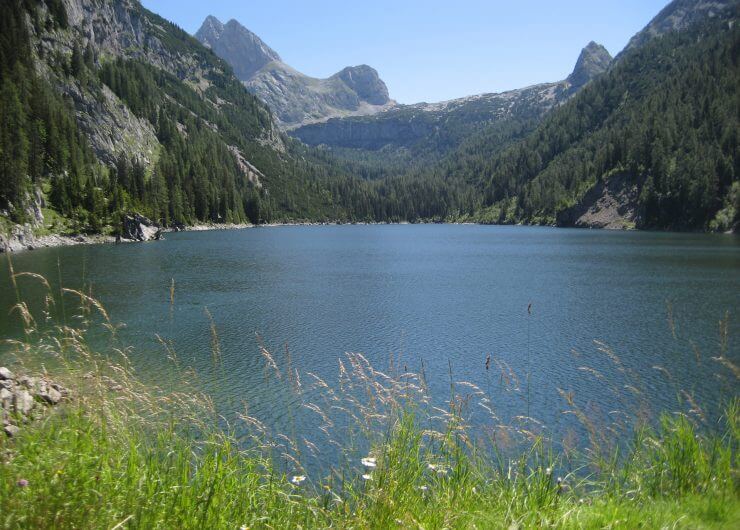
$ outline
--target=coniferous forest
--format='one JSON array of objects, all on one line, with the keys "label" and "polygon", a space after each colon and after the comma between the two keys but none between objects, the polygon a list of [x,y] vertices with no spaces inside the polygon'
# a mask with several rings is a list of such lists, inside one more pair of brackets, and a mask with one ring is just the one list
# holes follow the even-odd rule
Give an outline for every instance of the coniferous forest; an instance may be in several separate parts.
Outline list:
[{"label": "coniferous forest", "polygon": [[622,173],[639,189],[639,221],[641,227],[687,230],[730,229],[737,224],[740,198],[738,183],[738,117],[740,109],[738,99],[740,32],[736,26],[730,30],[725,22],[707,24],[690,31],[673,33],[630,51],[605,75],[596,80],[563,107],[549,115],[528,138],[494,157],[488,155],[486,138],[478,139],[463,156],[451,157],[444,166],[444,173],[460,176],[482,188],[485,206],[501,205],[499,222],[504,220],[507,205],[514,203],[514,219],[532,223],[553,223],[559,212],[572,205],[598,180]]},{"label": "coniferous forest", "polygon": [[[130,7],[150,31],[139,51],[115,54],[71,37],[68,48],[40,46],[46,35],[59,39],[73,31],[62,0],[4,0],[0,30],[0,208],[13,222],[24,223],[33,215],[29,207],[40,198],[76,231],[114,231],[123,212],[137,211],[165,225],[207,222],[342,221],[469,221],[495,223],[563,224],[563,213],[579,203],[593,186],[617,175],[637,190],[636,227],[685,230],[731,230],[737,226],[740,196],[738,180],[738,52],[740,29],[724,20],[712,21],[658,38],[624,53],[605,74],[535,124],[532,120],[496,123],[473,134],[450,152],[414,161],[397,153],[387,156],[359,151],[340,153],[305,146],[275,129],[269,110],[234,77],[229,66],[183,31],[133,2]],[[102,154],[79,121],[74,99],[77,94],[102,103],[110,92],[151,132],[153,149],[144,156],[135,145],[122,144]],[[182,66],[164,69],[151,60],[155,45],[170,53],[190,53],[203,75],[196,80]]]}]

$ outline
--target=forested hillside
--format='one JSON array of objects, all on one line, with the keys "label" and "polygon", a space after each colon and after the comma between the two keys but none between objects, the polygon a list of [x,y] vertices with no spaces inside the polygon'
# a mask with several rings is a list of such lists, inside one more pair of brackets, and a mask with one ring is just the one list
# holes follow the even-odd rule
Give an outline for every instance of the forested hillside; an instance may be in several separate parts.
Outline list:
[{"label": "forested hillside", "polygon": [[0,20],[0,141],[0,207],[16,221],[25,220],[29,215],[26,209],[32,200],[32,191],[50,175],[65,175],[64,182],[54,178],[55,195],[72,195],[80,206],[95,195],[88,184],[93,182],[102,169],[97,163],[87,140],[79,131],[69,103],[54,90],[48,82],[36,74],[27,21],[29,16],[39,31],[64,30],[68,25],[66,12],[60,1],[50,1],[45,16],[41,16],[33,0],[9,0],[3,3],[3,11]]},{"label": "forested hillside", "polygon": [[230,222],[287,220],[374,219],[379,194],[329,160],[321,160],[281,135],[275,127],[269,110],[242,86],[225,63],[183,31],[131,1],[108,0],[100,5],[91,2],[10,0],[3,2],[0,20],[0,80],[3,100],[0,109],[0,210],[13,222],[59,223],[46,229],[96,232],[115,229],[123,212],[138,211],[161,223]]},{"label": "forested hillside", "polygon": [[[182,31],[132,2],[106,2],[110,18],[101,25],[92,5],[89,14],[72,28],[67,13],[77,6],[57,0],[43,2],[9,0],[3,5],[1,65],[3,99],[0,203],[14,221],[27,221],[36,190],[46,190],[48,204],[80,228],[97,231],[128,209],[139,210],[164,223],[174,222],[259,220],[288,209],[293,196],[311,199],[317,194],[304,175],[292,180],[282,176],[290,173],[291,165],[280,157],[281,139],[273,134],[270,113],[258,100],[244,91],[227,66]],[[189,72],[175,62],[172,73],[152,65],[186,53],[200,63]],[[105,33],[102,42],[80,39],[81,26],[90,21]],[[241,153],[248,153],[253,169],[240,168]],[[131,32],[125,39],[114,33],[122,28]],[[294,204],[297,212],[306,204]],[[268,181],[273,195],[266,194]]]},{"label": "forested hillside", "polygon": [[[724,20],[707,22],[684,32],[673,32],[631,50],[605,75],[593,82],[572,100],[550,114],[526,140],[493,157],[488,157],[491,141],[483,135],[446,161],[440,171],[463,179],[480,187],[487,208],[478,217],[493,222],[518,221],[533,223],[554,223],[558,214],[577,204],[593,186],[616,175],[637,190],[637,201],[626,208],[635,208],[636,226],[672,229],[729,229],[737,224],[738,200],[738,101],[740,29]],[[568,215],[560,217],[568,225]]]},{"label": "forested hillside", "polygon": [[[496,96],[461,99],[441,107],[399,109],[379,120],[405,119],[419,134],[389,151],[379,145],[327,150],[307,146],[280,133],[266,104],[247,92],[226,63],[185,32],[131,0],[3,0],[0,29],[0,217],[52,232],[116,232],[123,214],[137,211],[164,225],[205,222],[338,221],[464,221],[697,230],[731,230],[738,226],[740,191],[738,180],[738,31],[735,3],[714,0],[701,17],[681,2],[681,10],[665,10],[671,17],[665,36],[655,31],[625,52],[601,75],[609,60],[606,51],[590,44],[583,64],[599,66],[573,97],[571,79]],[[691,14],[691,25],[675,22],[677,12]],[[356,129],[345,140],[372,141]],[[437,124],[454,109],[443,130]]]},{"label": "forested hillside", "polygon": [[269,109],[245,90],[228,65],[179,28],[142,8],[136,1],[108,0],[99,5],[88,0],[8,0],[3,5],[0,75],[3,94],[0,163],[0,210],[15,223],[33,223],[49,231],[89,232],[116,231],[123,213],[137,211],[162,224],[209,222],[260,222],[300,220],[383,221],[438,219],[473,211],[476,201],[471,188],[431,177],[420,180],[409,177],[370,183],[361,177],[362,167],[305,147],[281,134],[275,127]]}]

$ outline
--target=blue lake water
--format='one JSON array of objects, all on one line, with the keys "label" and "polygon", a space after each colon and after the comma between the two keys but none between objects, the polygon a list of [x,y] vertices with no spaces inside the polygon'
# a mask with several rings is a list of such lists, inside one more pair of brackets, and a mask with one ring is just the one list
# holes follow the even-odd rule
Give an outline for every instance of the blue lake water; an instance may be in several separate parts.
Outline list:
[{"label": "blue lake water", "polygon": [[[85,246],[33,251],[12,256],[15,269],[38,272],[71,288],[89,284],[115,320],[126,323],[120,340],[135,347],[130,356],[143,377],[155,380],[166,371],[167,361],[155,334],[171,341],[182,363],[195,369],[222,412],[228,416],[248,403],[250,412],[279,429],[288,425],[286,402],[265,379],[264,360],[258,350],[257,332],[280,363],[286,364],[285,344],[289,346],[292,367],[318,374],[330,383],[337,382],[338,359],[346,352],[361,352],[380,370],[390,365],[416,371],[423,365],[432,394],[442,401],[450,394],[450,378],[472,382],[487,390],[500,384],[498,368],[484,369],[488,354],[524,378],[529,373],[530,387],[528,400],[502,398],[496,405],[505,417],[526,412],[549,425],[559,425],[565,405],[557,389],[573,391],[583,405],[594,410],[609,410],[615,403],[604,382],[578,368],[587,365],[608,374],[615,372],[613,364],[597,349],[596,340],[609,345],[627,369],[637,376],[654,411],[676,405],[676,389],[655,366],[664,366],[710,411],[724,392],[737,394],[737,386],[716,380],[717,363],[710,358],[720,354],[719,322],[728,314],[726,356],[739,364],[740,300],[740,237],[724,235],[617,232],[541,228],[444,225],[370,226],[278,227],[168,234],[165,241],[141,244]],[[0,266],[1,336],[18,335],[17,318],[6,311],[14,301],[4,257]],[[215,368],[211,355],[211,338],[206,307],[212,316],[219,335],[222,364]],[[170,284],[175,279],[175,305],[170,309]],[[21,281],[23,291],[32,292],[31,281]]]}]

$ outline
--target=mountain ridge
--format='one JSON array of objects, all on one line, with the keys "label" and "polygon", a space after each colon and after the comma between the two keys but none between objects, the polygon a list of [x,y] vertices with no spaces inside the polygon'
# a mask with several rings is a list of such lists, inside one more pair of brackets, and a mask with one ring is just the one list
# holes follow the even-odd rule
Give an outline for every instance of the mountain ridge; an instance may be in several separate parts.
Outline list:
[{"label": "mountain ridge", "polygon": [[387,87],[375,69],[367,65],[348,66],[326,79],[314,78],[304,74],[283,62],[279,55],[255,34],[233,18],[224,25],[215,16],[209,15],[194,36],[229,63],[246,88],[266,102],[283,128],[287,129],[340,116],[373,114],[391,107],[396,103],[390,99]]},{"label": "mountain ridge", "polygon": [[669,32],[685,29],[695,23],[704,19],[719,18],[724,18],[738,15],[738,7],[740,3],[736,0],[673,0],[666,5],[643,29],[633,36],[623,50],[617,55],[618,59],[625,53],[646,43],[654,38],[662,36]]},{"label": "mountain ridge", "polygon": [[493,126],[508,127],[513,124],[519,135],[518,124],[531,124],[553,108],[561,104],[593,79],[608,69],[611,57],[606,49],[592,41],[581,52],[572,73],[562,81],[538,84],[498,93],[481,94],[434,103],[421,103],[397,106],[372,116],[332,118],[323,122],[305,125],[289,131],[290,135],[311,146],[323,145],[329,148],[358,149],[382,152],[382,158],[387,157],[387,148],[394,150],[405,149],[415,156],[422,156],[424,152],[435,151],[434,156],[423,156],[428,162],[458,146],[468,137],[485,128]]}]

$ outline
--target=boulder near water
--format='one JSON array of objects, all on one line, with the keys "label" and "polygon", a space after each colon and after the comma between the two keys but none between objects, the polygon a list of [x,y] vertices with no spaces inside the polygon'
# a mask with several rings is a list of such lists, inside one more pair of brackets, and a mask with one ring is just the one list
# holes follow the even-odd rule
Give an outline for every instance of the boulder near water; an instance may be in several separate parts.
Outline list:
[{"label": "boulder near water", "polygon": [[149,219],[137,213],[124,215],[122,226],[121,238],[136,241],[142,241],[159,240],[162,236],[162,230],[158,225]]},{"label": "boulder near water", "polygon": [[23,375],[17,375],[5,367],[0,367],[0,416],[5,434],[10,437],[16,436],[22,425],[43,414],[47,408],[57,405],[68,395],[68,391],[62,386],[43,377],[31,377]]}]

